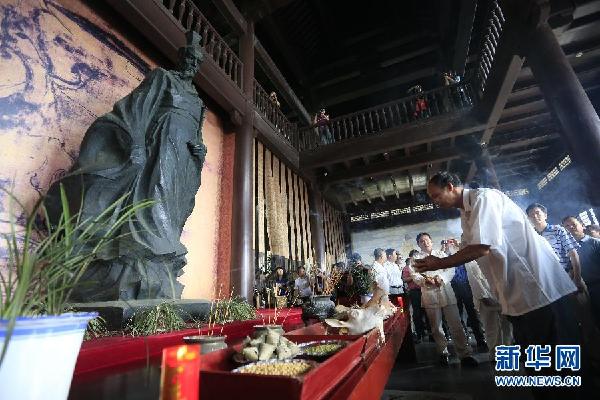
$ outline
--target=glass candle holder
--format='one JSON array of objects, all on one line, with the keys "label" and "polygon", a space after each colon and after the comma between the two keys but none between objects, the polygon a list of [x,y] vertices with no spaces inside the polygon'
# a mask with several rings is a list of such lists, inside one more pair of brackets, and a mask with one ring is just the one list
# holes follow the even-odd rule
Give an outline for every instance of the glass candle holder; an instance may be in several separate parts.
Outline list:
[{"label": "glass candle holder", "polygon": [[181,345],[163,348],[161,376],[160,400],[197,400],[199,396],[200,351],[200,345]]}]

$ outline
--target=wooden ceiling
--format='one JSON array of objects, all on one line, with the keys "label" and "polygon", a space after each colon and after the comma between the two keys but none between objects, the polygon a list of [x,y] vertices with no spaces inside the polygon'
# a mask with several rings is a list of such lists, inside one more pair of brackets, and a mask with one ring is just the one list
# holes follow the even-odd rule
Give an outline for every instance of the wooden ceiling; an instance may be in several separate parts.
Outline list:
[{"label": "wooden ceiling", "polygon": [[[333,116],[351,112],[403,96],[408,88],[419,83],[426,89],[440,85],[440,72],[452,69],[454,64],[461,65],[454,57],[462,57],[462,66],[467,58],[463,49],[471,36],[471,30],[457,47],[462,4],[472,5],[477,2],[456,0],[435,2],[382,0],[369,5],[363,1],[353,0],[298,0],[294,1],[262,1],[270,11],[257,22],[257,35],[309,110],[314,111],[325,106]],[[469,27],[473,26],[474,12],[462,18],[470,19]],[[477,19],[474,26],[482,26]]]},{"label": "wooden ceiling", "polygon": [[[407,88],[420,83],[426,90],[441,86],[441,73],[450,70],[465,70],[466,77],[474,74],[481,52],[485,28],[493,0],[453,0],[434,2],[415,0],[383,0],[371,3],[355,0],[233,0],[239,9],[254,10],[257,37],[309,112],[325,107],[333,118],[406,96]],[[338,143],[300,153],[300,165],[306,175],[315,177],[326,197],[351,213],[357,213],[428,201],[423,191],[427,177],[439,169],[450,169],[466,180],[481,180],[472,155],[473,144],[485,141],[503,191],[534,186],[544,172],[565,154],[566,150],[560,138],[560,127],[550,113],[526,60],[516,64],[513,56],[522,38],[517,38],[499,59],[496,74],[489,79],[487,98],[469,112],[410,124],[399,129],[385,130],[375,136],[345,143]],[[563,49],[594,105],[600,107],[600,0],[551,0],[552,11],[549,21]],[[216,0],[212,2],[196,2],[230,44],[235,47],[236,36],[213,4],[228,3]],[[282,109],[291,120],[300,121],[292,105],[283,104]],[[256,79],[269,91],[268,78],[258,66]],[[502,92],[503,82],[513,89]]]},{"label": "wooden ceiling", "polygon": [[[349,113],[404,96],[407,87],[419,83],[427,89],[440,85],[439,73],[463,65],[472,69],[481,47],[481,34],[490,1],[454,1],[445,2],[383,1],[369,7],[358,1],[290,1],[259,22],[257,33],[310,111],[325,105],[332,116]],[[355,213],[426,201],[423,191],[427,176],[439,169],[449,169],[470,180],[481,179],[472,166],[473,159],[464,151],[467,143],[486,141],[502,189],[507,190],[530,186],[566,152],[558,134],[560,128],[545,105],[541,92],[525,61],[522,68],[513,69],[514,87],[503,100],[495,122],[465,130],[440,129],[429,136],[427,141],[417,140],[421,132],[397,132],[403,139],[380,140],[378,145],[370,146],[376,139],[360,144],[334,144],[329,151],[301,156],[301,163],[317,177],[327,197]],[[555,1],[550,23],[583,85],[593,101],[600,100],[597,92],[600,84],[600,1],[579,2],[576,7],[569,2]]]}]

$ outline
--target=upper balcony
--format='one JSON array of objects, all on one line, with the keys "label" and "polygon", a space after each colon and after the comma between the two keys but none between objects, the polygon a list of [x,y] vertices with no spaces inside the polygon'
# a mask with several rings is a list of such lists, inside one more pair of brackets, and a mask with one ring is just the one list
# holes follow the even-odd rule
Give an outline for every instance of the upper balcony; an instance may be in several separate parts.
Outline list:
[{"label": "upper balcony", "polygon": [[[507,154],[508,149],[517,154],[532,150],[534,143],[545,148],[556,136],[554,127],[547,131],[549,114],[528,68],[520,69],[523,61],[515,52],[520,40],[510,13],[504,12],[497,0],[463,1],[458,9],[440,8],[417,14],[398,5],[389,5],[388,9],[364,13],[354,7],[337,8],[338,17],[333,23],[330,17],[333,4],[325,2],[262,2],[246,12],[254,18],[257,35],[264,43],[255,38],[254,55],[256,75],[246,78],[238,47],[247,21],[233,0],[106,0],[174,63],[186,29],[193,29],[201,35],[206,58],[196,82],[236,122],[246,111],[247,101],[253,106],[254,126],[260,138],[301,173],[328,185],[350,185],[353,199],[360,201],[379,196],[377,191],[369,196],[369,187],[380,187],[384,198],[401,185],[385,188],[384,182],[398,182],[402,175],[413,176],[450,163],[469,179],[476,173],[472,154],[465,154],[466,143],[486,143],[493,153]],[[592,26],[594,8],[583,5],[571,11],[578,24],[564,21],[565,12],[556,12],[560,18],[552,21],[558,35],[564,32],[561,42],[586,87],[595,81],[597,67],[585,57],[595,54],[593,48],[597,35]],[[443,85],[440,79],[440,64],[454,69],[465,78],[455,84]],[[315,124],[303,105],[314,111],[325,106],[332,119]],[[431,89],[409,96],[397,95],[416,83]],[[344,31],[343,20],[357,20],[353,30]],[[398,30],[396,11],[408,12],[402,15],[405,26]],[[283,105],[279,106],[268,98],[272,90],[276,92]],[[539,134],[533,138],[525,131],[533,122]],[[249,79],[253,93],[243,93]],[[418,17],[419,24],[411,25],[411,17]],[[431,29],[444,20],[437,31]]]}]

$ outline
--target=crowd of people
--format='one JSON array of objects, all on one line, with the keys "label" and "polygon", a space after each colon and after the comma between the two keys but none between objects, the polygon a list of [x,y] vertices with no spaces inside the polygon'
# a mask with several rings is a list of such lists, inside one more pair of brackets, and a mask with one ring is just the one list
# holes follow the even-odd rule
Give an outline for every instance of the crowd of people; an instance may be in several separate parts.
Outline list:
[{"label": "crowd of people", "polygon": [[[389,294],[391,301],[397,303],[400,296],[404,298],[404,304],[410,304],[414,339],[417,343],[428,339],[434,341],[442,365],[449,365],[448,341],[450,337],[462,365],[466,367],[479,366],[472,352],[489,353],[490,359],[494,359],[496,346],[518,344],[524,350],[530,345],[582,345],[582,352],[587,358],[584,374],[596,371],[598,357],[585,349],[586,343],[593,343],[600,327],[600,228],[596,225],[585,226],[576,216],[565,215],[560,224],[548,224],[548,210],[543,204],[533,203],[523,210],[501,191],[488,188],[465,188],[456,175],[440,171],[428,180],[427,191],[433,202],[441,208],[460,209],[462,233],[461,239],[447,237],[436,250],[430,233],[422,232],[417,235],[415,248],[404,258],[395,248],[375,248],[372,266],[363,265],[360,255],[354,253],[348,265],[338,264],[338,268],[345,270],[346,276],[341,282],[346,288],[336,291],[338,298],[349,293],[368,295],[376,286]],[[313,293],[305,271],[301,268],[292,286],[299,298],[308,299]],[[374,278],[371,287],[360,291],[349,291],[346,287],[358,284],[357,270],[367,271]],[[469,327],[477,345],[469,345]],[[548,392],[542,391],[542,398],[548,398]]]},{"label": "crowd of people", "polygon": [[[413,267],[417,273],[441,274],[449,269],[475,262],[490,288],[488,300],[500,306],[496,316],[500,322],[505,318],[510,322],[513,338],[506,343],[515,343],[525,349],[532,345],[582,345],[582,374],[589,386],[595,384],[597,367],[594,356],[584,345],[592,342],[600,323],[600,309],[598,305],[598,294],[600,263],[600,241],[586,234],[581,223],[576,217],[566,216],[562,221],[564,226],[547,224],[547,208],[538,203],[532,204],[524,211],[501,191],[487,188],[471,189],[465,188],[456,175],[441,171],[429,180],[426,192],[438,207],[459,209],[461,214],[462,240],[457,251],[446,256],[431,253],[415,261]],[[558,392],[541,390],[533,392],[539,398],[554,398]],[[593,319],[583,318],[589,305]],[[494,335],[502,332],[502,328],[496,328]],[[532,375],[539,371],[526,370]],[[593,324],[585,324],[592,319]]]}]

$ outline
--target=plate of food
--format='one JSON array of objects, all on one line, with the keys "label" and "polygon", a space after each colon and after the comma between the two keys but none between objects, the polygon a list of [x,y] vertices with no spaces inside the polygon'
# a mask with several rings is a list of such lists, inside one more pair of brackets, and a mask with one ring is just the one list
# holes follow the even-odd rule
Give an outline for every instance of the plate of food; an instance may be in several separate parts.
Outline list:
[{"label": "plate of food", "polygon": [[313,341],[299,344],[300,351],[300,355],[304,358],[322,359],[330,356],[334,354],[346,346],[347,342],[339,340],[323,340],[319,341]]},{"label": "plate of food", "polygon": [[291,359],[289,360],[271,360],[254,362],[237,368],[230,371],[233,373],[266,375],[283,376],[298,377],[304,375],[317,365],[316,361]]},{"label": "plate of food", "polygon": [[248,337],[243,341],[241,350],[233,355],[233,361],[238,364],[242,365],[258,361],[279,360],[291,359],[299,353],[299,346],[282,335],[278,331],[270,330],[253,339]]}]

